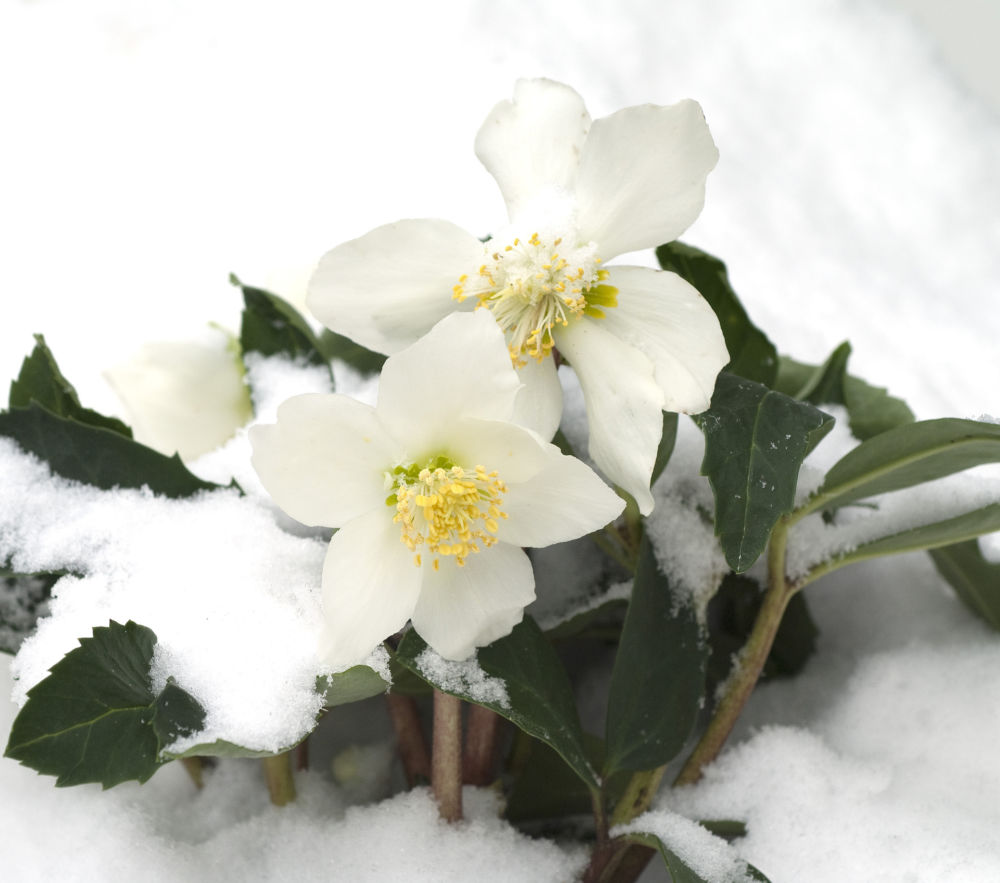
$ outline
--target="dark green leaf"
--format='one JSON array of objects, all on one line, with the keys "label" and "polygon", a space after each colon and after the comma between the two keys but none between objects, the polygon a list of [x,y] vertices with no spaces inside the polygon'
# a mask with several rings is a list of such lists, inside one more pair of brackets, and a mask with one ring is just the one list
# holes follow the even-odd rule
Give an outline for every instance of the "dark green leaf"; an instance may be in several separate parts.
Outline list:
[{"label": "dark green leaf", "polygon": [[33,401],[27,408],[15,408],[0,414],[0,435],[13,439],[25,450],[46,462],[54,472],[64,477],[105,489],[116,487],[135,488],[147,486],[156,493],[171,497],[187,497],[204,490],[214,489],[220,486],[199,479],[188,470],[178,456],[167,457],[116,432],[56,415]]},{"label": "dark green leaf", "polygon": [[987,562],[976,539],[932,549],[930,554],[938,570],[968,607],[990,624],[996,630],[1000,630],[1000,563]]},{"label": "dark green leaf", "polygon": [[823,485],[806,506],[805,511],[842,506],[864,498],[901,489],[936,479],[985,463],[1000,462],[1000,425],[954,418],[945,418],[902,425],[874,436],[853,449],[833,466],[826,475]]},{"label": "dark green leaf", "polygon": [[651,486],[656,482],[668,463],[675,447],[678,425],[678,414],[673,412],[664,412],[661,438],[658,447],[650,481]]},{"label": "dark green leaf", "polygon": [[[647,833],[632,833],[627,835],[627,841],[649,847],[657,851],[662,858],[668,871],[672,883],[713,883],[713,881],[706,880],[698,874],[661,840],[656,835]],[[745,877],[760,883],[769,883],[768,878],[752,865],[747,864]],[[720,848],[724,848],[725,844],[720,844]]]},{"label": "dark green leaf", "polygon": [[774,389],[794,398],[806,398],[814,404],[835,404],[844,406],[848,412],[848,421],[853,436],[863,441],[897,426],[914,422],[915,417],[905,402],[888,394],[886,389],[877,387],[846,373],[846,359],[850,352],[849,345],[844,342],[822,366],[813,366],[798,362],[787,357],[781,357]]},{"label": "dark green leaf", "polygon": [[699,624],[690,605],[673,596],[668,580],[660,570],[648,539],[644,537],[641,544],[632,594],[613,670],[608,701],[606,775],[622,770],[648,770],[666,764],[680,751],[694,726],[703,696],[707,650],[700,640]]},{"label": "dark green leaf", "polygon": [[557,429],[552,441],[560,450],[564,454],[568,456],[574,456],[574,452],[571,444],[561,429]]},{"label": "dark green leaf", "polygon": [[920,527],[909,529],[868,542],[860,544],[850,552],[832,561],[819,565],[812,574],[822,574],[849,564],[887,555],[951,545],[1000,530],[1000,502],[961,515]]},{"label": "dark green leaf", "polygon": [[[731,573],[726,576],[718,590],[709,603],[707,612],[711,649],[708,667],[709,694],[714,692],[714,687],[729,676],[734,656],[740,652],[747,642],[762,603],[762,591],[756,580],[740,575]],[[793,594],[788,604],[763,670],[763,678],[788,677],[798,674],[815,651],[818,630],[808,610],[804,593]]]},{"label": "dark green leaf", "polygon": [[365,665],[358,665],[336,674],[317,678],[316,691],[324,696],[324,705],[328,708],[355,702],[386,692],[389,686],[373,669]]},{"label": "dark green leaf", "polygon": [[224,740],[216,740],[209,743],[202,743],[190,746],[180,753],[174,753],[165,750],[161,752],[161,757],[164,761],[195,757],[218,757],[257,758],[270,757],[288,750],[293,746],[277,751],[256,750],[246,748]]},{"label": "dark green leaf", "polygon": [[754,563],[765,548],[775,522],[793,508],[799,469],[805,457],[833,426],[833,418],[810,405],[769,389],[760,384],[725,373],[719,376],[710,409],[695,419],[705,435],[706,447],[701,472],[709,478],[716,501],[716,533],[719,537],[728,563],[735,572],[743,572]]},{"label": "dark green leaf", "polygon": [[240,344],[244,354],[254,352],[266,356],[282,355],[292,360],[303,360],[309,364],[323,366],[329,370],[329,364],[319,340],[308,323],[291,304],[276,295],[261,289],[243,285],[234,275],[229,280],[242,290],[245,305],[242,315],[240,335]]},{"label": "dark green leaf", "polygon": [[546,631],[549,639],[560,640],[572,637],[612,636],[615,640],[621,629],[624,612],[627,606],[627,600],[623,598],[612,598],[569,617]]},{"label": "dark green leaf", "polygon": [[327,359],[338,359],[346,363],[363,375],[367,376],[379,373],[388,356],[372,351],[348,338],[325,328],[321,333],[319,339],[319,345]]},{"label": "dark green leaf", "polygon": [[752,323],[729,282],[725,264],[717,258],[691,246],[675,241],[656,248],[656,255],[662,269],[677,273],[697,289],[707,301],[718,317],[731,359],[726,369],[731,373],[771,386],[775,379],[778,366],[775,347],[762,331]]},{"label": "dark green leaf", "polygon": [[24,359],[18,378],[10,383],[9,406],[13,408],[26,408],[34,401],[60,417],[71,418],[88,425],[107,429],[132,439],[132,430],[119,420],[82,407],[75,389],[61,372],[42,335],[35,335],[36,345],[31,354]]},{"label": "dark green leaf", "polygon": [[50,674],[28,692],[28,700],[13,723],[5,754],[44,774],[55,775],[59,786],[98,782],[107,788],[128,780],[146,781],[163,762],[161,752],[168,739],[200,730],[205,713],[196,700],[171,681],[157,696],[150,689],[150,667],[156,642],[153,631],[130,621],[123,626],[112,621],[108,627],[98,627],[50,670]]},{"label": "dark green leaf", "polygon": [[579,778],[591,788],[598,789],[600,782],[588,759],[570,682],[559,658],[538,626],[528,615],[509,635],[478,651],[478,665],[487,675],[505,681],[510,706],[497,702],[485,702],[451,683],[438,682],[419,669],[418,658],[428,647],[414,630],[407,633],[398,647],[396,660],[422,677],[438,689],[474,703],[484,705],[557,751]]}]

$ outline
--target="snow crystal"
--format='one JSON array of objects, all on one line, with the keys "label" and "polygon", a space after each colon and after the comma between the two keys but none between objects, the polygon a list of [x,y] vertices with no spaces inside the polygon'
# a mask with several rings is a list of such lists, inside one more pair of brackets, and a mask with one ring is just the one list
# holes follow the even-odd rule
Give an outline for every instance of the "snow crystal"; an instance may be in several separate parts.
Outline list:
[{"label": "snow crystal", "polygon": [[277,528],[268,505],[227,488],[177,500],[158,497],[146,490],[100,490],[51,476],[47,467],[8,440],[0,438],[0,471],[6,480],[0,513],[0,559],[9,558],[15,572],[68,571],[53,587],[49,616],[40,621],[37,632],[23,643],[14,663],[16,701],[23,703],[28,689],[95,627],[131,619],[154,630],[158,639],[153,662],[152,687],[159,691],[171,675],[207,708],[206,728],[183,744],[223,739],[255,749],[274,750],[294,744],[311,728],[322,703],[314,685],[320,666],[316,649],[322,617],[319,587],[325,544],[290,535]]},{"label": "snow crystal", "polygon": [[477,653],[463,661],[447,660],[428,647],[416,659],[417,668],[428,680],[446,691],[460,692],[469,695],[475,702],[496,704],[506,708],[510,707],[506,685],[503,680],[489,675],[479,667]]}]

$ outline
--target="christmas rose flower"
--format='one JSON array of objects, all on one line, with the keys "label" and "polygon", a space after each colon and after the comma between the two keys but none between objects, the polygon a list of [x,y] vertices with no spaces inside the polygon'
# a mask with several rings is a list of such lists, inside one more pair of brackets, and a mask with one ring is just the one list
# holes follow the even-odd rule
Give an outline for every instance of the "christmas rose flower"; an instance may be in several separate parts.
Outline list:
[{"label": "christmas rose flower", "polygon": [[360,662],[377,643],[402,628],[409,620],[430,646],[447,659],[464,659],[475,649],[509,633],[534,597],[533,569],[521,546],[547,546],[599,529],[620,514],[624,503],[589,467],[510,420],[520,384],[500,331],[487,312],[449,315],[414,344],[390,357],[384,365],[375,408],[342,395],[300,395],[281,404],[276,424],[251,427],[252,461],[266,489],[282,509],[304,524],[336,527],[322,571],[326,619],[325,660],[336,669]]},{"label": "christmas rose flower", "polygon": [[706,178],[718,155],[698,103],[688,100],[670,106],[636,105],[592,122],[578,93],[549,79],[518,81],[512,101],[499,102],[480,129],[475,145],[478,156],[500,185],[510,222],[485,243],[446,220],[406,220],[380,227],[325,254],[312,278],[306,303],[321,322],[372,349],[391,355],[418,338],[449,312],[477,307],[490,311],[503,332],[523,385],[513,418],[550,439],[559,423],[562,401],[553,353],[556,349],[573,365],[584,392],[590,432],[590,455],[606,476],[633,495],[645,515],[653,506],[649,483],[662,427],[661,410],[697,413],[709,406],[716,376],[729,359],[719,324],[711,308],[693,287],[673,273],[632,266],[605,266],[612,257],[676,239],[697,217],[703,205]]}]

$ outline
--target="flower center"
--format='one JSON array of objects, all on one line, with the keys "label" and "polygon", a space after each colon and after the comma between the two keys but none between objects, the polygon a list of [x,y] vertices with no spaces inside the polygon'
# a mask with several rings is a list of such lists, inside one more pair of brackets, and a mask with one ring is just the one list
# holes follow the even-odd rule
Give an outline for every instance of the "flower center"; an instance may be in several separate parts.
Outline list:
[{"label": "flower center", "polygon": [[414,564],[419,567],[422,562],[419,546],[425,546],[434,557],[433,566],[436,571],[439,567],[439,556],[453,556],[458,566],[463,566],[467,557],[495,544],[499,520],[508,517],[500,508],[506,487],[495,471],[489,472],[479,464],[472,470],[467,470],[444,457],[439,457],[422,466],[417,464],[401,465],[386,474],[387,486],[394,490],[385,502],[396,509],[393,521],[401,525],[401,540],[414,554]]},{"label": "flower center", "polygon": [[604,283],[609,273],[601,268],[592,243],[574,247],[567,246],[561,236],[543,240],[536,231],[526,242],[518,238],[492,253],[474,276],[462,275],[453,289],[453,297],[460,302],[472,295],[478,299],[478,306],[490,309],[505,335],[514,364],[523,365],[525,354],[539,361],[551,354],[554,344],[553,329],[585,314],[599,319],[605,315],[602,309],[617,306],[617,289]]}]

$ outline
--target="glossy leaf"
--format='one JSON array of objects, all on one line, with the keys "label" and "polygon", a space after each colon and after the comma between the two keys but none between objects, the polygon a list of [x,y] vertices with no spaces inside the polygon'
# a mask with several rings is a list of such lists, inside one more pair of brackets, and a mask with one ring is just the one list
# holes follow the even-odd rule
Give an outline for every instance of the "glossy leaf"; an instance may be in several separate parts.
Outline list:
[{"label": "glossy leaf", "polygon": [[110,430],[131,439],[133,431],[119,419],[106,416],[82,406],[75,389],[60,370],[42,335],[35,335],[36,344],[31,354],[24,359],[18,377],[11,383],[9,395],[9,407],[14,408],[27,408],[32,402],[36,402],[57,416],[74,419],[81,423]]},{"label": "glossy leaf", "polygon": [[157,636],[149,629],[130,621],[124,625],[111,621],[108,627],[94,628],[92,638],[86,638],[50,670],[50,674],[28,692],[28,700],[13,723],[5,755],[44,774],[55,775],[59,786],[98,782],[105,788],[130,780],[146,781],[162,763],[161,750],[175,738],[200,731],[206,714],[195,699],[171,681],[155,696],[150,687],[150,669]]},{"label": "glossy leaf", "polygon": [[725,264],[717,258],[694,247],[676,241],[657,247],[656,255],[661,267],[682,277],[697,289],[707,301],[719,320],[731,359],[725,371],[771,386],[775,380],[778,364],[776,349],[766,335],[752,323],[729,282]]},{"label": "glossy leaf", "polygon": [[416,661],[428,646],[413,629],[400,642],[396,655],[397,661],[425,679],[439,690],[491,709],[527,733],[553,748],[588,787],[595,789],[601,784],[588,758],[571,685],[561,661],[538,626],[528,615],[509,635],[477,651],[478,665],[489,676],[500,679],[505,683],[510,706],[497,702],[483,701],[451,683],[444,683],[422,672]]},{"label": "glossy leaf", "polygon": [[319,337],[319,345],[327,359],[339,359],[352,367],[364,376],[369,376],[380,372],[387,356],[368,349],[352,340],[329,329],[323,329]]},{"label": "glossy leaf", "polygon": [[966,605],[995,629],[1000,631],[1000,563],[990,562],[984,557],[979,544],[975,539],[929,550],[936,567]]},{"label": "glossy leaf", "polygon": [[282,355],[292,360],[302,360],[309,364],[326,367],[329,371],[329,364],[319,340],[309,324],[293,306],[283,299],[269,292],[242,284],[234,275],[229,280],[242,290],[244,302],[239,340],[243,353],[258,353],[264,356]]},{"label": "glossy leaf", "polygon": [[709,479],[716,501],[716,533],[719,537],[728,563],[735,572],[743,572],[755,562],[766,546],[772,529],[779,518],[793,509],[799,469],[805,457],[833,426],[833,418],[807,403],[800,402],[757,383],[723,373],[718,379],[710,409],[695,419],[705,435],[706,448],[701,470]]},{"label": "glossy leaf", "polygon": [[365,665],[356,665],[340,673],[318,677],[316,687],[317,692],[324,696],[324,705],[328,708],[351,703],[387,692],[389,685],[373,669]]},{"label": "glossy leaf", "polygon": [[662,430],[661,439],[658,446],[650,481],[651,486],[655,483],[667,465],[675,447],[678,428],[678,414],[673,412],[663,412]]},{"label": "glossy leaf", "polygon": [[147,486],[156,493],[171,497],[187,497],[204,490],[216,489],[220,486],[201,480],[188,470],[178,456],[168,457],[114,431],[57,415],[33,401],[27,408],[16,407],[0,414],[0,435],[13,439],[25,450],[47,463],[54,472],[64,477],[105,489],[117,487],[136,488]]},{"label": "glossy leaf", "polygon": [[645,536],[641,543],[633,589],[612,674],[607,711],[605,776],[621,770],[648,770],[664,765],[680,752],[694,726],[703,696],[707,650],[700,640],[700,630],[693,608],[674,597],[667,579],[659,568],[649,540]]},{"label": "glossy leaf", "polygon": [[868,497],[901,489],[933,480],[985,463],[1000,462],[1000,425],[956,418],[945,418],[903,425],[872,437],[849,452],[829,470],[822,486],[803,511],[837,507]]},{"label": "glossy leaf", "polygon": [[863,441],[888,430],[915,421],[915,416],[903,400],[890,395],[886,389],[872,385],[846,372],[846,363],[851,349],[846,342],[840,345],[823,365],[813,366],[798,362],[787,357],[781,357],[774,388],[794,398],[806,398],[815,405],[835,404],[844,406],[848,413],[848,421],[853,436]]}]

